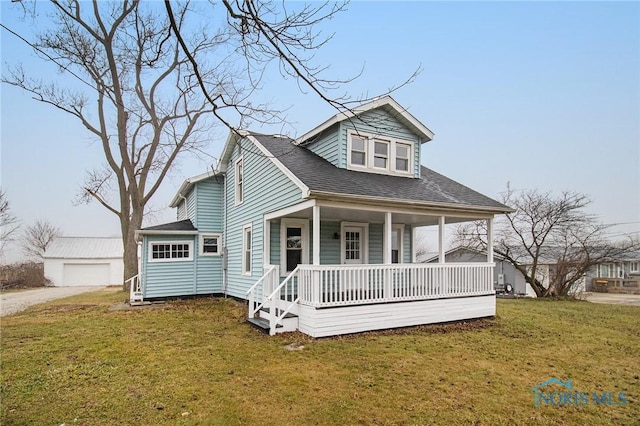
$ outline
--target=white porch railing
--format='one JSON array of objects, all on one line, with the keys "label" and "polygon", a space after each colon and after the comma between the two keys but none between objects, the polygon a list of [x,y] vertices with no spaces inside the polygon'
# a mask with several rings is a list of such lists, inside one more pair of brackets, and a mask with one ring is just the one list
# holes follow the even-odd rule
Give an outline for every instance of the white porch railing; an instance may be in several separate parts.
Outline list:
[{"label": "white porch railing", "polygon": [[457,263],[453,264],[403,264],[381,265],[298,265],[298,287],[300,304],[316,307],[326,307],[362,304],[458,297],[494,294],[493,279],[493,264],[477,263]]},{"label": "white porch railing", "polygon": [[143,300],[142,281],[139,274],[138,274],[125,281],[125,283],[129,283],[130,287],[130,296],[129,303],[142,302]]}]

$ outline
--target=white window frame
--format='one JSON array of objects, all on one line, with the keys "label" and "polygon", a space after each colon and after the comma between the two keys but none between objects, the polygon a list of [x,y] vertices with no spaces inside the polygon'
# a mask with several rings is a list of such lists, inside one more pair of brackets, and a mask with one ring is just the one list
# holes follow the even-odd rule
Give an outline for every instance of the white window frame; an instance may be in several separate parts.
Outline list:
[{"label": "white window frame", "polygon": [[242,204],[244,200],[245,186],[244,172],[245,168],[242,155],[235,162],[234,171],[235,169],[235,205]]},{"label": "white window frame", "polygon": [[[199,256],[220,256],[222,249],[221,245],[222,241],[222,236],[218,233],[204,233],[199,235]],[[217,252],[204,252],[204,239],[215,238],[217,239]]]},{"label": "white window frame", "polygon": [[[384,136],[378,136],[352,130],[347,133],[347,169],[351,170],[408,177],[414,175],[415,165],[414,166],[415,146],[416,142]],[[355,137],[365,139],[365,165],[352,164],[352,138]],[[408,170],[405,171],[396,169],[396,144],[406,145],[408,148]],[[387,167],[384,168],[375,166],[375,142],[386,143],[388,147],[387,154]]]},{"label": "white window frame", "polygon": [[[384,171],[393,170],[389,167],[391,167],[392,147],[395,144],[390,140],[383,139],[377,138],[373,138],[370,142],[370,150],[371,154],[370,162],[371,168],[378,170],[386,170]],[[380,167],[375,165],[375,161],[376,157],[384,158],[377,154],[375,150],[376,143],[378,143],[386,145],[387,149],[386,157],[384,157],[386,161],[386,167]]]},{"label": "white window frame", "polygon": [[[149,241],[148,250],[148,263],[159,263],[178,262],[182,262],[193,261],[193,241],[189,240],[170,240],[166,241]],[[156,245],[175,245],[173,244],[187,245],[189,252],[189,257],[184,257],[180,258],[176,257],[153,259],[153,246]],[[170,252],[172,255],[173,253],[171,250]]]},{"label": "white window frame", "polygon": [[361,243],[362,264],[369,264],[369,223],[347,222],[341,222],[340,238],[341,256],[341,264],[347,264],[345,255],[346,247],[345,232],[345,228],[354,227],[358,227],[363,228],[363,233]]},{"label": "white window frame", "polygon": [[[412,173],[412,168],[414,167],[412,161],[413,145],[407,142],[398,140],[393,145],[393,149],[394,169],[397,173],[408,174]],[[406,171],[397,169],[397,159],[398,161],[397,152],[397,145],[406,145],[408,148],[407,169]],[[403,159],[405,158],[400,158]]]},{"label": "white window frame", "polygon": [[[405,224],[392,224],[392,231],[398,232],[399,239],[398,244],[398,264],[405,263],[403,255],[404,240],[404,236]],[[393,246],[393,241],[391,241],[391,249]],[[389,260],[392,261],[392,259]],[[392,235],[393,237],[393,232]]]},{"label": "white window frame", "polygon": [[[242,260],[241,271],[242,275],[251,276],[253,268],[252,269],[252,265],[253,245],[254,247],[253,239],[252,224],[248,224],[243,226],[242,233]],[[247,231],[250,235],[249,241],[251,247],[247,248]],[[249,269],[246,268],[247,264],[247,255],[249,258]]]},{"label": "white window frame", "polygon": [[309,235],[309,219],[294,219],[282,218],[280,225],[280,271],[282,276],[286,276],[291,271],[287,271],[286,256],[287,247],[286,246],[286,231],[287,227],[291,227],[295,228],[297,227],[301,228],[302,243],[301,264],[309,264],[309,244],[310,240]]}]

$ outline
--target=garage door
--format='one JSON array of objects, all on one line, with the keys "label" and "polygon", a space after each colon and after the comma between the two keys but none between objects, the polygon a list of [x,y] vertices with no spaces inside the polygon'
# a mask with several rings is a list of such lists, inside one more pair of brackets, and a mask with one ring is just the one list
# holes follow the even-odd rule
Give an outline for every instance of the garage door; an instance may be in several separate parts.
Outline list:
[{"label": "garage door", "polygon": [[98,263],[94,264],[64,264],[64,286],[70,286],[103,285],[108,285],[110,280],[110,263]]}]

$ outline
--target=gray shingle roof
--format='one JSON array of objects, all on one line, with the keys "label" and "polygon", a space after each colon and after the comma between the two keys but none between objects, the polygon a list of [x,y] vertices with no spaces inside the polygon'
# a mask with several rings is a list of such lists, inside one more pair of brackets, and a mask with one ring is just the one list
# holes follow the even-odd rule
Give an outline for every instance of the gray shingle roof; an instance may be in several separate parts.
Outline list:
[{"label": "gray shingle roof", "polygon": [[144,228],[142,228],[142,231],[197,231],[197,228],[194,227],[190,219],[185,220],[163,224]]},{"label": "gray shingle roof", "polygon": [[307,149],[293,144],[293,140],[285,137],[251,133],[255,138],[276,157],[288,169],[309,188],[311,192],[316,191],[376,198],[385,198],[415,202],[455,205],[465,207],[489,209],[498,212],[509,212],[510,208],[430,169],[421,166],[421,178],[417,179],[360,172],[339,168]]}]

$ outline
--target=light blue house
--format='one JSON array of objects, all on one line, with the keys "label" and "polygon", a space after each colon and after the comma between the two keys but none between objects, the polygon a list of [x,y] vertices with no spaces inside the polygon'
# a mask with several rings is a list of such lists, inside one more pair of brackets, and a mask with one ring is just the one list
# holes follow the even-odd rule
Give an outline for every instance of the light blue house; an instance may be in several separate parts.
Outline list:
[{"label": "light blue house", "polygon": [[[226,295],[249,301],[249,321],[273,332],[298,330],[316,337],[483,317],[496,315],[492,257],[483,263],[444,263],[445,224],[475,220],[487,220],[490,231],[494,215],[510,212],[510,208],[420,165],[421,146],[433,138],[432,132],[391,98],[385,97],[333,117],[297,139],[246,132],[232,132],[227,139],[218,169],[186,180],[170,204],[177,209],[177,222],[141,229],[137,234],[141,245],[141,268],[132,290],[132,301],[202,294]],[[415,263],[415,230],[422,226],[438,226],[440,241],[438,264]]]}]

